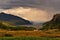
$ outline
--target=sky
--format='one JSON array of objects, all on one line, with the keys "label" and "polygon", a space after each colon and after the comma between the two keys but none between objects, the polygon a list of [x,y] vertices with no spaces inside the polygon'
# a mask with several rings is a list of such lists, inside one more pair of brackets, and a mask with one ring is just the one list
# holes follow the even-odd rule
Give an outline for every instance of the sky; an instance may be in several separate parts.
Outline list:
[{"label": "sky", "polygon": [[24,18],[24,19],[36,22],[45,22],[51,20],[54,14],[59,13],[60,13],[60,0],[0,0],[0,12],[3,12],[1,11],[8,13],[6,14],[10,14],[18,16]]}]

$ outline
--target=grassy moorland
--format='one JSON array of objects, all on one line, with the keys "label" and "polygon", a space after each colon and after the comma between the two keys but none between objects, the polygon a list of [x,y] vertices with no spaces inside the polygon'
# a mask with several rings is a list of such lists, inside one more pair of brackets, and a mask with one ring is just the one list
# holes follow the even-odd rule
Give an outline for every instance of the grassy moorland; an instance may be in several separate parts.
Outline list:
[{"label": "grassy moorland", "polygon": [[24,36],[26,37],[6,37],[0,38],[0,40],[60,40],[60,38],[55,38],[43,37],[28,37]]},{"label": "grassy moorland", "polygon": [[60,40],[60,32],[55,30],[56,29],[52,30],[42,31],[41,30],[37,31],[26,31],[22,30],[16,31],[5,30],[1,30],[0,28],[0,40]]},{"label": "grassy moorland", "polygon": [[0,37],[8,37],[6,36],[14,37],[27,36],[34,36],[38,37],[36,36],[47,37],[60,37],[60,30],[57,29],[53,29],[45,30],[46,28],[43,30],[37,30],[33,27],[29,27],[21,26],[8,26],[2,23],[0,23]]},{"label": "grassy moorland", "polygon": [[16,31],[6,30],[0,30],[0,37],[17,37],[24,36],[28,36],[39,37],[39,36],[44,37],[60,37],[60,31],[58,31],[54,29],[55,30],[50,30],[44,31],[40,30],[36,31],[30,31],[20,30]]},{"label": "grassy moorland", "polygon": [[[41,29],[37,30],[33,27],[29,27],[21,26],[9,26],[8,24],[8,26],[4,24],[0,23],[0,40],[60,40],[60,30],[56,29],[52,29],[48,28],[48,30],[46,29],[47,27],[46,25],[46,28]],[[44,30],[43,31],[43,29],[44,29]]]}]

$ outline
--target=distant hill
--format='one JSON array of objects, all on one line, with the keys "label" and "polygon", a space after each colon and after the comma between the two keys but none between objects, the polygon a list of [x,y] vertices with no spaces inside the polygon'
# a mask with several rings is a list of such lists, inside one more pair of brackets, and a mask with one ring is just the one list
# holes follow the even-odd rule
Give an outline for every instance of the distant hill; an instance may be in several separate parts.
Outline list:
[{"label": "distant hill", "polygon": [[0,15],[0,22],[7,22],[11,24],[12,25],[31,25],[33,24],[29,21],[17,16],[9,14],[7,14],[3,12],[1,12]]},{"label": "distant hill", "polygon": [[52,20],[47,22],[43,24],[43,29],[60,29],[60,14],[56,14],[54,15]]}]

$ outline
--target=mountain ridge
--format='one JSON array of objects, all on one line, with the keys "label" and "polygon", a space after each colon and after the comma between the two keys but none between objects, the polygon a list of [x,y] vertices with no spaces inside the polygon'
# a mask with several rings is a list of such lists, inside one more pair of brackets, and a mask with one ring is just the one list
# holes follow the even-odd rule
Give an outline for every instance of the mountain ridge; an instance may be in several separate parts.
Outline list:
[{"label": "mountain ridge", "polygon": [[48,29],[60,29],[60,14],[55,14],[52,19],[53,20],[51,20],[47,22],[43,23],[43,28]]},{"label": "mountain ridge", "polygon": [[15,25],[31,25],[33,24],[29,21],[25,19],[24,19],[21,17],[16,16],[11,14],[7,14],[3,12],[1,12],[0,15],[0,21],[5,21],[13,23]]}]

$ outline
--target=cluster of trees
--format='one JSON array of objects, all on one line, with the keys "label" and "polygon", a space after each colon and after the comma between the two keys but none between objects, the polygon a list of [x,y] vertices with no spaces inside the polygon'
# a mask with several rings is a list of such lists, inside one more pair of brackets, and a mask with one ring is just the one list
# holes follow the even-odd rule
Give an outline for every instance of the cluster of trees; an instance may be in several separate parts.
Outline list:
[{"label": "cluster of trees", "polygon": [[0,22],[0,29],[12,30],[31,30],[29,31],[34,30],[37,28],[32,27],[20,26],[10,26],[4,25],[4,24]]}]

